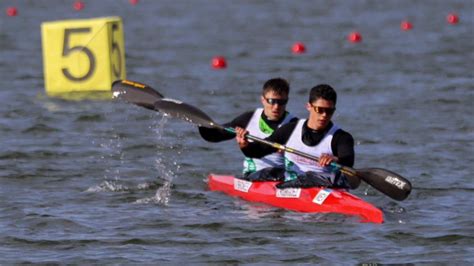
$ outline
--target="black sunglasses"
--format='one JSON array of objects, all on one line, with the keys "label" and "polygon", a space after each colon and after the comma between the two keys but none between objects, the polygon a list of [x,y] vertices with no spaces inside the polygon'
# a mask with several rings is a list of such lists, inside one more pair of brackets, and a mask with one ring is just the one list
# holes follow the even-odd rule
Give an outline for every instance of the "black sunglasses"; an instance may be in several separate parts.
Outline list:
[{"label": "black sunglasses", "polygon": [[316,113],[321,114],[326,113],[327,115],[331,115],[335,112],[336,108],[328,108],[315,106],[311,105]]},{"label": "black sunglasses", "polygon": [[288,99],[278,99],[268,98],[264,98],[268,104],[272,105],[276,104],[281,105],[286,105],[288,101]]}]

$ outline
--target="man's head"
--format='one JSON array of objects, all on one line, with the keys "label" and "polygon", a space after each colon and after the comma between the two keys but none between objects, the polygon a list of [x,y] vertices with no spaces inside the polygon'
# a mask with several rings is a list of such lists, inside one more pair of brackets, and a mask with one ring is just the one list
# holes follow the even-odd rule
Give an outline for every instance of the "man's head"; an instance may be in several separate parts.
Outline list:
[{"label": "man's head", "polygon": [[308,127],[318,130],[324,129],[328,125],[335,110],[336,110],[337,94],[334,89],[330,86],[325,84],[321,84],[314,87],[310,90],[309,100],[306,107],[309,112],[309,118]]},{"label": "man's head", "polygon": [[264,110],[265,114],[269,120],[278,120],[285,114],[286,108],[286,102],[287,104],[290,89],[289,84],[285,79],[279,78],[274,78],[265,82],[263,86],[261,100]]}]

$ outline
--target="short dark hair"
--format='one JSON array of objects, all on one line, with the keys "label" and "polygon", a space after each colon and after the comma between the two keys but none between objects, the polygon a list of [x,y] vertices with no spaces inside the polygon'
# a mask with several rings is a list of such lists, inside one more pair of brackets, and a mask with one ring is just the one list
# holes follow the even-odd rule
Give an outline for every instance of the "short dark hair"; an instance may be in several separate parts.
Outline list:
[{"label": "short dark hair", "polygon": [[314,87],[310,90],[309,99],[309,103],[313,103],[315,101],[319,98],[322,98],[326,100],[331,101],[336,105],[337,99],[337,94],[335,90],[329,85],[325,84],[321,84]]},{"label": "short dark hair", "polygon": [[282,78],[274,78],[267,80],[264,84],[262,89],[262,93],[264,96],[267,92],[271,91],[273,91],[278,95],[289,95],[290,87],[288,81]]}]

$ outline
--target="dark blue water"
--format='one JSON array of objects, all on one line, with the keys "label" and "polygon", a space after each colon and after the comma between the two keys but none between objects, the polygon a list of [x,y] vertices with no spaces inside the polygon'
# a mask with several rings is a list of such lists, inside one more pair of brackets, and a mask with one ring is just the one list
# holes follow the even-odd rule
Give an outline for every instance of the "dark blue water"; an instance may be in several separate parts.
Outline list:
[{"label": "dark blue water", "polygon": [[[473,195],[474,113],[474,3],[469,1],[143,1],[133,7],[126,1],[85,1],[86,9],[75,12],[70,1],[25,0],[0,3],[0,167],[0,264],[38,263],[119,264],[181,263],[226,264],[350,264],[369,263],[474,264],[472,199]],[[338,110],[333,119],[356,139],[356,168],[381,167],[399,173],[412,181],[414,188],[408,200],[396,202],[365,184],[352,192],[384,210],[386,222],[380,225],[358,223],[352,219],[333,215],[295,213],[258,204],[249,203],[208,190],[204,181],[210,172],[236,174],[240,172],[242,155],[233,141],[213,144],[202,141],[193,126],[129,104],[104,100],[71,101],[46,97],[44,90],[40,27],[41,22],[74,18],[91,18],[105,16],[122,16],[125,30],[127,77],[150,85],[165,95],[196,105],[218,122],[225,122],[258,105],[259,93],[264,80],[279,76],[289,79],[292,89],[288,109],[302,117],[307,115],[304,105],[309,88],[320,83],[329,83],[339,92]],[[228,69],[217,71],[210,67],[211,57],[222,54],[228,61]],[[291,55],[290,48],[295,41],[305,42],[308,52],[302,55]],[[346,41],[347,34],[354,30],[361,31],[364,40],[356,45]],[[460,24],[450,26],[445,19],[449,12],[458,12]],[[405,19],[414,23],[414,30],[400,31],[400,22]],[[17,6],[18,17],[6,17],[6,6]]]}]

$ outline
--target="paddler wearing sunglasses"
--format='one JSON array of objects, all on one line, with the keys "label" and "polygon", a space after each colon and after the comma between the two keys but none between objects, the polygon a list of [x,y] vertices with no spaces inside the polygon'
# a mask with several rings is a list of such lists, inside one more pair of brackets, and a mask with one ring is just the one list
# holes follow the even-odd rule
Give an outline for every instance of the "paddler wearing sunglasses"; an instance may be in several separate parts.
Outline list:
[{"label": "paddler wearing sunglasses", "polygon": [[[279,78],[273,78],[266,81],[262,88],[262,94],[260,98],[263,107],[244,113],[227,123],[223,124],[224,127],[234,127],[244,128],[253,135],[262,138],[268,137],[279,127],[292,121],[296,121],[299,119],[287,112],[286,107],[289,97],[290,88],[289,84],[285,79]],[[267,176],[276,176],[276,178],[282,178],[284,173],[284,159],[282,153],[276,152],[257,158],[245,157],[243,164],[243,176],[251,178],[263,174]],[[218,142],[233,139],[236,135],[222,130],[203,127],[199,127],[199,132],[203,139],[210,142]]]},{"label": "paddler wearing sunglasses", "polygon": [[[284,182],[277,185],[278,188],[323,186],[330,187],[356,188],[361,181],[356,177],[349,179],[329,165],[333,162],[343,165],[352,167],[354,163],[354,141],[351,134],[343,130],[339,126],[332,122],[332,117],[336,109],[337,93],[330,85],[320,84],[310,90],[308,102],[305,106],[309,113],[308,118],[289,123],[279,128],[270,136],[266,140],[279,143],[291,148],[319,157],[319,161],[310,160],[289,152],[284,152],[285,164]],[[236,140],[245,156],[253,158],[260,158],[268,154],[275,153],[277,149],[257,142],[250,142],[244,137],[248,132],[245,128],[236,127]]]}]

